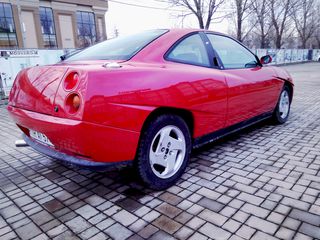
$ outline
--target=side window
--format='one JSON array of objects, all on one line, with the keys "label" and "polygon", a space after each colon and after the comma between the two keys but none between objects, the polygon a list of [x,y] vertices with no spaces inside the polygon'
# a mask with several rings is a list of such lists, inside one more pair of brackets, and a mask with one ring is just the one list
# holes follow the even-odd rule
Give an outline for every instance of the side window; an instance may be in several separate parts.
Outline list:
[{"label": "side window", "polygon": [[206,48],[199,34],[194,34],[184,39],[173,48],[169,54],[168,54],[166,59],[172,61],[190,64],[203,66],[208,67],[210,66],[209,60]]},{"label": "side window", "polygon": [[248,50],[232,39],[228,37],[217,35],[211,34],[207,34],[208,37],[213,47],[219,56],[223,64],[226,69],[249,68],[256,67],[257,65],[257,61],[254,55]]}]

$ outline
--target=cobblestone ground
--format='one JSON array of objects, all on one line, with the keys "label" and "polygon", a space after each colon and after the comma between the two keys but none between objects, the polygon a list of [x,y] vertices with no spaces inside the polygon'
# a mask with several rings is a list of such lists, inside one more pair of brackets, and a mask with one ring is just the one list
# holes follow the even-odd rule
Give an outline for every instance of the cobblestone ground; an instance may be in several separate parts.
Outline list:
[{"label": "cobblestone ground", "polygon": [[37,153],[30,148],[16,148],[13,143],[21,134],[10,120],[4,107],[0,107],[0,216],[0,239],[160,239],[193,239],[197,240],[208,239],[320,239],[320,70],[320,63],[312,63],[285,67],[292,73],[295,80],[296,88],[290,120],[284,125],[278,126],[264,123],[205,147],[193,153],[192,160],[186,172],[176,186],[170,188],[166,191],[155,192],[141,187],[131,168],[115,169],[102,172],[97,172],[70,167]]}]

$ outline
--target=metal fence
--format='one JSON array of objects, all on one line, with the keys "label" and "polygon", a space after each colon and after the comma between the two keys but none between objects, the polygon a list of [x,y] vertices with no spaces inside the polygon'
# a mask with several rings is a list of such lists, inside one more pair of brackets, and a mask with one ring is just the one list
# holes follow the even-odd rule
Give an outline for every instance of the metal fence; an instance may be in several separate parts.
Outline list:
[{"label": "metal fence", "polygon": [[[52,64],[56,63],[60,60],[60,56],[65,54],[67,52],[71,51],[70,49],[66,50],[49,50],[27,49],[21,50],[0,50],[1,55],[0,58],[0,99],[5,98],[9,95],[10,90],[13,84],[15,77],[20,70],[31,66]],[[272,64],[284,64],[308,61],[319,61],[320,55],[320,49],[313,50],[303,49],[256,49],[252,51],[259,57],[260,57],[268,54],[272,56],[273,60]]]}]

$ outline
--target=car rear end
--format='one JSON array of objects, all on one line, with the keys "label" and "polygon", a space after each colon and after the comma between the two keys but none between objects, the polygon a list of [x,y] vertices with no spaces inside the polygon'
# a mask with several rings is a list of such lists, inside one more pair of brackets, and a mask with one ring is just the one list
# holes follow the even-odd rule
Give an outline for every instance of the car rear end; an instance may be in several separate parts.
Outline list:
[{"label": "car rear end", "polygon": [[[87,166],[101,166],[133,159],[135,152],[134,148],[138,141],[139,133],[91,122],[82,118],[87,108],[85,103],[90,101],[86,97],[86,93],[88,86],[88,76],[90,71],[82,66],[63,64],[58,65],[35,67],[23,70],[17,76],[10,95],[8,109],[11,116],[19,128],[23,131],[25,141],[32,147],[46,155],[80,165]],[[124,140],[130,144],[128,151],[123,151]],[[91,114],[87,112],[87,116]]]}]

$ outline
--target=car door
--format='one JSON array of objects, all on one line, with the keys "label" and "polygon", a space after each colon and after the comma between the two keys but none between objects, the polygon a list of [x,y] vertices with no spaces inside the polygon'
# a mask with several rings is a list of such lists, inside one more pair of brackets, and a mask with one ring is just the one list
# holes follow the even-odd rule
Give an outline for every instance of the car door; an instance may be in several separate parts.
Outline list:
[{"label": "car door", "polygon": [[281,81],[275,78],[272,68],[263,66],[259,63],[257,57],[246,48],[236,41],[229,37],[217,34],[206,33],[208,38],[222,65],[222,68],[225,75],[228,86],[228,109],[226,126],[233,125],[263,114],[272,112],[275,107],[280,89],[281,89]]},{"label": "car door", "polygon": [[220,129],[224,127],[226,122],[227,104],[227,85],[224,74],[218,69],[214,69],[209,59],[208,48],[205,43],[202,35],[196,32],[184,37],[172,46],[165,56],[165,59],[169,65],[169,69],[173,68],[174,70],[171,75],[172,81],[173,83],[177,79],[181,79],[178,84],[174,86],[175,95],[184,101],[186,106],[193,114],[195,124],[194,137],[202,136]]}]

